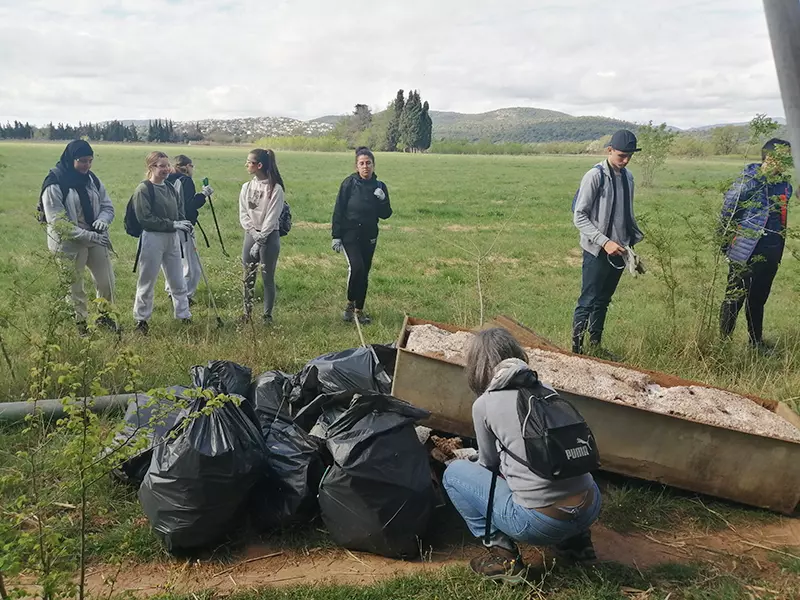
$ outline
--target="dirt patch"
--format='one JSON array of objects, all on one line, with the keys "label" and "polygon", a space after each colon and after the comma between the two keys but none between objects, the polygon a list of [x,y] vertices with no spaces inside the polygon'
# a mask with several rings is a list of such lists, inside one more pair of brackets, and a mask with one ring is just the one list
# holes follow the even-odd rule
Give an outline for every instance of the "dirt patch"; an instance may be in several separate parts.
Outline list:
[{"label": "dirt patch", "polygon": [[[538,372],[542,380],[558,389],[603,400],[640,407],[656,412],[684,417],[700,422],[765,436],[800,442],[800,431],[793,424],[748,398],[734,393],[698,385],[664,386],[654,381],[648,373],[568,354],[528,348],[527,352],[531,366]],[[452,333],[427,324],[411,326],[407,346],[410,351],[437,355],[464,365],[464,352],[474,334],[467,332]]]}]

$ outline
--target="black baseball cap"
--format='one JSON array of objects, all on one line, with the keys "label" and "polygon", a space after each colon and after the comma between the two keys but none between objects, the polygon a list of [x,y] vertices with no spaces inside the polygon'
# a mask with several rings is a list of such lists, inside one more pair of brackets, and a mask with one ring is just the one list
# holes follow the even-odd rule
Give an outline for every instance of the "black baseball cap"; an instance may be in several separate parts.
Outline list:
[{"label": "black baseball cap", "polygon": [[641,151],[642,149],[637,147],[637,138],[631,131],[623,129],[614,133],[608,145],[614,149],[621,152],[630,153]]}]

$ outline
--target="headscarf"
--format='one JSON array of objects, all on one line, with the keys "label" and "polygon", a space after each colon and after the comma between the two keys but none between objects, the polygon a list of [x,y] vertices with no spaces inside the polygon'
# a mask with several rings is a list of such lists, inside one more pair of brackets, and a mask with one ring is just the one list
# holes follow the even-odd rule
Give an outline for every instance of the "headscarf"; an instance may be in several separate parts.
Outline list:
[{"label": "headscarf", "polygon": [[79,196],[81,207],[85,221],[91,227],[95,220],[93,205],[89,197],[87,187],[90,181],[89,175],[78,172],[74,167],[74,161],[79,158],[93,155],[93,150],[89,143],[83,140],[74,140],[67,145],[62,154],[59,161],[46,178],[43,188],[53,184],[57,184],[66,189],[75,189]]}]

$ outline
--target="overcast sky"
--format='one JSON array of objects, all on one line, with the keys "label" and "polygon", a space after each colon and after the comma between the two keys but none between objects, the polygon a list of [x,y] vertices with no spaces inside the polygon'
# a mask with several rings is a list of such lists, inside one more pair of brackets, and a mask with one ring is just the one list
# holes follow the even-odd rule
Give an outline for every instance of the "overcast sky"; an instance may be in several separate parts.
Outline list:
[{"label": "overcast sky", "polygon": [[304,0],[238,1],[225,0],[0,0],[0,120],[24,119],[36,124],[164,117],[179,120],[252,116],[288,116],[303,119],[350,112],[356,102],[383,109],[399,89],[417,88],[433,109],[473,113],[514,106],[530,106],[564,111],[576,115],[601,115],[636,121],[664,122],[681,127],[750,120],[756,113],[784,116],[761,1],[752,0],[491,0],[374,0],[370,1]]}]

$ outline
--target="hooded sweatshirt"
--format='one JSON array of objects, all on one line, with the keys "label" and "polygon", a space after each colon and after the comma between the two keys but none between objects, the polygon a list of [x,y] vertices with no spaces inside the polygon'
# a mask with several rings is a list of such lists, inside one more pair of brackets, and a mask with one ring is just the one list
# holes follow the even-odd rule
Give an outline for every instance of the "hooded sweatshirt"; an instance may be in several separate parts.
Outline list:
[{"label": "hooded sweatshirt", "polygon": [[488,469],[499,468],[511,491],[514,500],[518,505],[532,509],[549,506],[561,499],[586,491],[592,486],[593,480],[590,474],[567,479],[551,481],[538,476],[525,466],[504,452],[499,451],[498,440],[515,455],[522,457],[526,455],[520,420],[517,411],[517,389],[528,385],[534,375],[529,366],[519,359],[507,359],[497,365],[494,376],[485,393],[478,398],[473,405],[473,421],[479,448],[479,462]]},{"label": "hooded sweatshirt", "polygon": [[285,196],[283,187],[277,183],[270,188],[268,179],[262,180],[255,177],[243,184],[239,199],[239,207],[240,223],[244,230],[255,239],[263,239],[273,231],[279,230],[280,218],[285,202]]},{"label": "hooded sweatshirt", "polygon": [[370,179],[362,179],[358,173],[353,173],[342,182],[336,201],[332,218],[332,239],[372,239],[378,237],[378,219],[388,219],[392,214],[392,210],[387,187],[383,182],[379,181],[374,173]]}]

